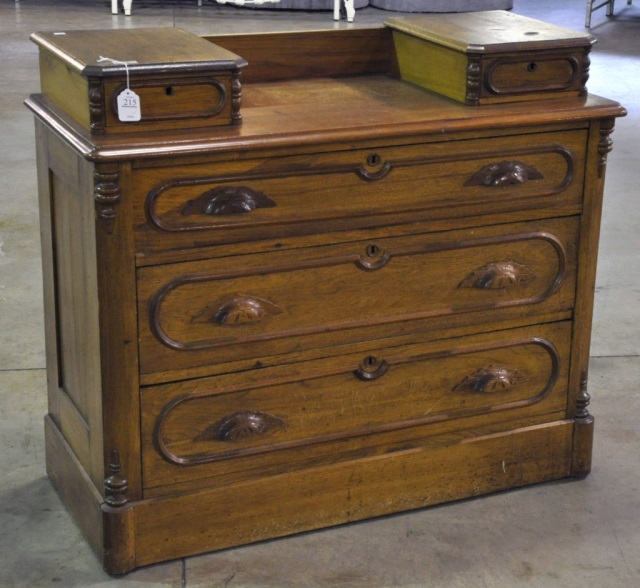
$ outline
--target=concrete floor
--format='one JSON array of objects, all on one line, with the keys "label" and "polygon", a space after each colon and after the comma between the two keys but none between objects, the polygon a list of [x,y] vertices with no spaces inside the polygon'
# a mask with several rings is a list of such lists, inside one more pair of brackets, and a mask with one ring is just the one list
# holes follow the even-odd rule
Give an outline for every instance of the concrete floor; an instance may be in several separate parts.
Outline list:
[{"label": "concrete floor", "polygon": [[[638,150],[640,127],[640,3],[630,7],[619,0],[615,18],[607,19],[602,9],[594,15],[592,32],[600,39],[592,54],[590,91],[621,101],[629,109],[629,117],[618,121],[614,149],[609,158],[597,293],[590,385],[597,428],[593,472],[586,480],[546,484],[486,497],[153,566],[115,580],[104,573],[49,484],[44,469],[42,418],[46,411],[40,263],[32,118],[21,102],[31,92],[38,91],[37,50],[27,39],[36,30],[177,26],[199,33],[344,27],[348,24],[333,25],[330,13],[260,11],[220,6],[211,2],[199,10],[195,0],[168,1],[134,0],[133,17],[111,16],[107,0],[3,0],[0,9],[0,344],[0,588],[53,586],[68,587],[120,586],[125,587],[295,587],[318,586],[373,587],[564,587],[640,587],[640,445],[637,416],[640,412],[640,269],[640,207],[635,199],[640,179]],[[514,11],[578,30],[583,29],[585,0],[516,0]],[[390,13],[368,8],[358,12],[354,27],[383,21]]]}]

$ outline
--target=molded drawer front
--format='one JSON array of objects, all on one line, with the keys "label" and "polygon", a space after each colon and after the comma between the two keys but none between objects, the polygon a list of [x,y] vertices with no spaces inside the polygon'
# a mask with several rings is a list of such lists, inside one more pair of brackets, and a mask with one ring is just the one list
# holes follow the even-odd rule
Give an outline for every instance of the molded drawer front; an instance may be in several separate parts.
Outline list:
[{"label": "molded drawer front", "polygon": [[209,366],[235,360],[279,355],[305,349],[365,340],[388,333],[402,324],[419,331],[429,328],[428,320],[445,318],[449,326],[466,325],[470,314],[485,313],[484,322],[568,310],[573,306],[578,219],[569,217],[537,223],[522,223],[464,231],[380,239],[250,256],[241,256],[142,268],[138,272],[140,335],[140,365],[142,374]]},{"label": "molded drawer front", "polygon": [[[283,368],[261,370],[248,374],[224,376],[149,388],[142,391],[144,477],[147,488],[209,475],[288,464],[296,468],[307,459],[319,459],[323,451],[339,460],[335,444],[358,438],[360,446],[373,443],[372,436],[474,417],[503,421],[514,414],[532,416],[565,410],[571,330],[569,321],[438,342],[388,348],[371,347],[369,354],[349,354]],[[450,429],[463,426],[453,421]]]},{"label": "molded drawer front", "polygon": [[568,55],[555,55],[541,58],[540,55],[525,55],[518,58],[509,58],[497,59],[487,65],[486,84],[488,89],[491,94],[506,96],[539,92],[579,91],[582,83],[582,75],[581,66],[583,58],[580,53]]},{"label": "molded drawer front", "polygon": [[[166,125],[172,122],[185,128],[200,126],[232,125],[231,84],[229,75],[220,75],[216,77],[209,76],[177,78],[169,82],[165,79],[140,80],[132,83],[131,88],[139,97],[141,107],[141,120],[135,127],[139,130],[139,126],[148,123],[162,123]],[[109,108],[106,114],[107,124],[110,128],[125,129],[126,125],[118,121],[117,97],[126,87],[125,82],[106,84],[106,92],[109,97]]]},{"label": "molded drawer front", "polygon": [[463,141],[240,161],[224,161],[206,166],[187,166],[139,170],[134,177],[134,193],[145,196],[136,201],[137,249],[144,252],[316,233],[321,230],[353,229],[441,218],[452,218],[547,207],[578,206],[581,202],[586,132],[582,130],[468,141]]}]

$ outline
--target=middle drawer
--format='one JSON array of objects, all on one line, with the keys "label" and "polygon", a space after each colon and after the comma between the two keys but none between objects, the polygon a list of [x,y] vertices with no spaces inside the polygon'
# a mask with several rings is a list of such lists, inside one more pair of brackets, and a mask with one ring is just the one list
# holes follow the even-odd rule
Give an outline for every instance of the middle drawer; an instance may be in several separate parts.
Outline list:
[{"label": "middle drawer", "polygon": [[511,319],[554,314],[573,308],[578,222],[576,217],[394,238],[387,238],[267,253],[142,268],[138,272],[140,349],[140,366],[143,384],[216,373],[215,366],[231,361],[252,360],[367,340]]}]

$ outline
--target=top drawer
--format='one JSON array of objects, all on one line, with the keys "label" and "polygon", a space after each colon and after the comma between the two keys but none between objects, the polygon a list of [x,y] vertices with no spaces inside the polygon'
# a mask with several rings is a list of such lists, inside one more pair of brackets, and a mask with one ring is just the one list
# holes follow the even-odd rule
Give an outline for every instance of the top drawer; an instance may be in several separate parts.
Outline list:
[{"label": "top drawer", "polygon": [[467,217],[516,210],[579,205],[582,193],[586,130],[496,138],[259,159],[166,168],[139,169],[134,176],[137,251],[150,252],[316,233],[320,231],[346,230],[441,218]]}]

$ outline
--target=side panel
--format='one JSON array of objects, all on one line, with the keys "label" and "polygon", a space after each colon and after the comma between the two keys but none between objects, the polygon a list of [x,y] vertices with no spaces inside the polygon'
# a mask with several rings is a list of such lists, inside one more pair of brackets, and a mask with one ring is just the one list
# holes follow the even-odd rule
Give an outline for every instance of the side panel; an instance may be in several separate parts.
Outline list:
[{"label": "side panel", "polygon": [[61,61],[52,55],[44,51],[40,51],[40,73],[42,93],[55,103],[61,106],[64,111],[86,128],[90,127],[88,101],[89,95],[87,79],[74,73]]},{"label": "side panel", "polygon": [[46,341],[50,412],[65,439],[96,486],[100,487],[104,476],[102,453],[102,421],[100,371],[100,351],[98,329],[98,298],[96,268],[96,249],[93,225],[93,200],[88,196],[91,167],[52,133],[43,133],[38,130],[40,148],[39,167],[43,259],[45,282]]}]

